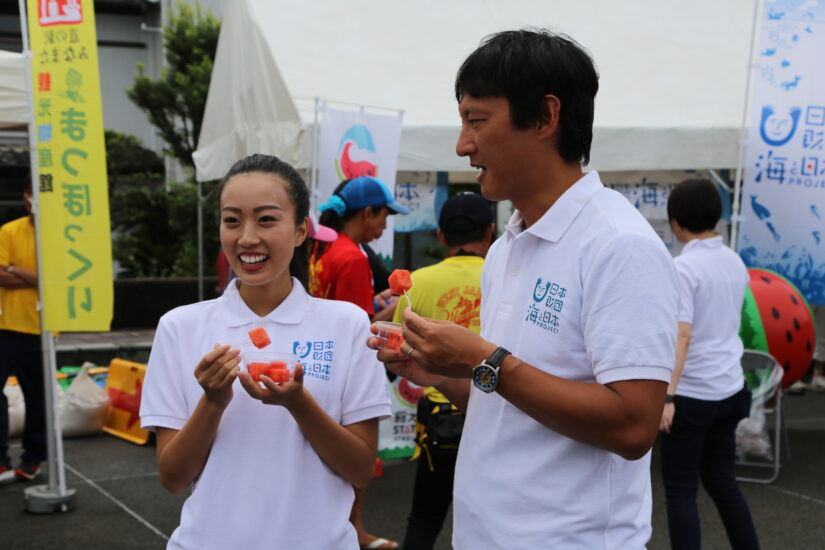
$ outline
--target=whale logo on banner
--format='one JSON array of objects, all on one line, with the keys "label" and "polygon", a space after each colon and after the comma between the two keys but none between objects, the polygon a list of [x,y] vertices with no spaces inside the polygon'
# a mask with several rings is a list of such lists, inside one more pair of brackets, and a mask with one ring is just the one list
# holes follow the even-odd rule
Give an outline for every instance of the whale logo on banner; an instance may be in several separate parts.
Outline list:
[{"label": "whale logo on banner", "polygon": [[[389,115],[377,115],[361,109],[345,110],[333,109],[324,105],[320,111],[321,119],[319,139],[318,176],[318,185],[313,198],[314,206],[327,200],[341,181],[366,175],[379,178],[395,194],[396,174],[401,135],[402,119],[400,112]],[[393,246],[393,215],[387,219],[387,227],[382,237],[370,244],[386,264],[391,265]]]},{"label": "whale logo on banner", "polygon": [[[372,135],[366,126],[359,124],[347,129],[341,140],[338,153],[334,160],[335,167],[340,181],[365,176],[378,177],[376,164],[367,159],[375,156],[376,151]],[[354,160],[355,157],[364,160]]]}]

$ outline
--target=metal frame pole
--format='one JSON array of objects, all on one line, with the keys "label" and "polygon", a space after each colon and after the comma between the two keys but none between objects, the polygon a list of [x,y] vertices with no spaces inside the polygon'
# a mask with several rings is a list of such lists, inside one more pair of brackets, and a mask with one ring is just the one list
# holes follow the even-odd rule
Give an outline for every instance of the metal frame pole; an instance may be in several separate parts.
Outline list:
[{"label": "metal frame pole", "polygon": [[750,89],[752,81],[752,72],[754,64],[754,55],[761,18],[763,0],[755,0],[747,76],[742,121],[739,138],[739,150],[735,178],[731,219],[730,246],[733,250],[738,251],[738,226],[742,218],[740,214],[742,181],[748,118],[750,111]]},{"label": "metal frame pole", "polygon": [[[50,331],[45,330],[44,306],[40,303],[41,348],[44,373],[48,484],[29,487],[24,490],[28,511],[36,513],[47,513],[68,510],[76,490],[66,487],[61,425],[55,390],[57,386],[55,349],[53,335]],[[31,54],[28,30],[28,21],[25,0],[18,0],[21,22],[21,29],[28,101],[30,110],[29,115],[28,133],[30,154],[30,168],[33,194],[32,209],[35,225],[38,277],[38,299],[42,299],[43,291],[41,236],[39,197],[37,145],[32,83]]]}]

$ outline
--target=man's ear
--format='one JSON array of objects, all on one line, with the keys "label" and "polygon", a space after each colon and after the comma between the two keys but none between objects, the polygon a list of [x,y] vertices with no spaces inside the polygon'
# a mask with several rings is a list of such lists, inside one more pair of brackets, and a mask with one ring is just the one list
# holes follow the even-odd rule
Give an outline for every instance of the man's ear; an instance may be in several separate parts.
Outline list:
[{"label": "man's ear", "polygon": [[544,96],[544,106],[541,117],[538,122],[536,128],[538,137],[542,139],[549,138],[557,134],[559,125],[559,119],[561,107],[561,102],[555,95],[549,94]]}]

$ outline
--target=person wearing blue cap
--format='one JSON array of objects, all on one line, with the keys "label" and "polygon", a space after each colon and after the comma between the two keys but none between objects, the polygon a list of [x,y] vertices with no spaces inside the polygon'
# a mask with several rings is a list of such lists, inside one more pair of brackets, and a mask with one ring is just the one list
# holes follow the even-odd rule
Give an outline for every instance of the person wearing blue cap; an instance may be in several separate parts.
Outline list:
[{"label": "person wearing blue cap", "polygon": [[373,277],[368,258],[359,246],[380,237],[386,227],[386,217],[391,214],[407,214],[410,210],[396,202],[394,196],[384,183],[373,177],[364,176],[340,183],[328,201],[318,207],[321,212],[320,223],[339,232],[339,238],[331,244],[317,243],[310,264],[310,292],[317,297],[349,301],[359,306],[371,317],[375,314]]},{"label": "person wearing blue cap", "polygon": [[[375,289],[369,260],[361,245],[380,237],[386,227],[387,215],[409,213],[409,209],[396,202],[392,193],[382,181],[370,176],[363,176],[339,183],[329,199],[319,207],[321,224],[338,232],[338,239],[331,243],[317,242],[310,261],[309,288],[314,296],[328,299],[348,301],[359,306],[372,318],[375,314]],[[389,550],[399,547],[396,542],[369,534],[364,527],[362,517],[364,498],[364,489],[356,489],[350,520],[357,531],[360,548]]]}]

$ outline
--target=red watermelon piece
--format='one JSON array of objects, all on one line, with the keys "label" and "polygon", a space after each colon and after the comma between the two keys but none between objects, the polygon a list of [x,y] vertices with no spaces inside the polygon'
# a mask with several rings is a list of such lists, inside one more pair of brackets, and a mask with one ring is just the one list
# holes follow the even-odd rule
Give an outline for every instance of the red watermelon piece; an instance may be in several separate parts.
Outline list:
[{"label": "red watermelon piece", "polygon": [[[783,368],[785,372],[782,383],[785,388],[801,378],[808,369],[812,359],[815,340],[815,327],[812,315],[805,299],[792,283],[780,275],[772,271],[759,268],[749,268],[750,280],[750,289],[761,319],[767,349],[760,349],[771,354]],[[743,317],[743,327],[747,320]],[[749,349],[759,348],[755,346]]]},{"label": "red watermelon piece", "polygon": [[258,327],[248,332],[248,334],[254,346],[260,349],[270,344],[271,341],[266,331],[263,327]]},{"label": "red watermelon piece", "polygon": [[410,272],[408,270],[400,269],[395,269],[388,278],[388,281],[392,294],[397,295],[402,295],[406,291],[410,290],[412,285]]},{"label": "red watermelon piece", "polygon": [[284,383],[290,381],[290,374],[289,370],[284,368],[280,368],[270,367],[267,371],[266,375],[274,382],[279,383]]},{"label": "red watermelon piece", "polygon": [[261,374],[266,374],[270,367],[270,363],[250,363],[247,368],[249,373],[255,382],[260,382],[260,378]]},{"label": "red watermelon piece", "polygon": [[401,345],[404,341],[403,337],[401,332],[389,332],[387,342],[386,348],[396,352],[400,352]]}]

